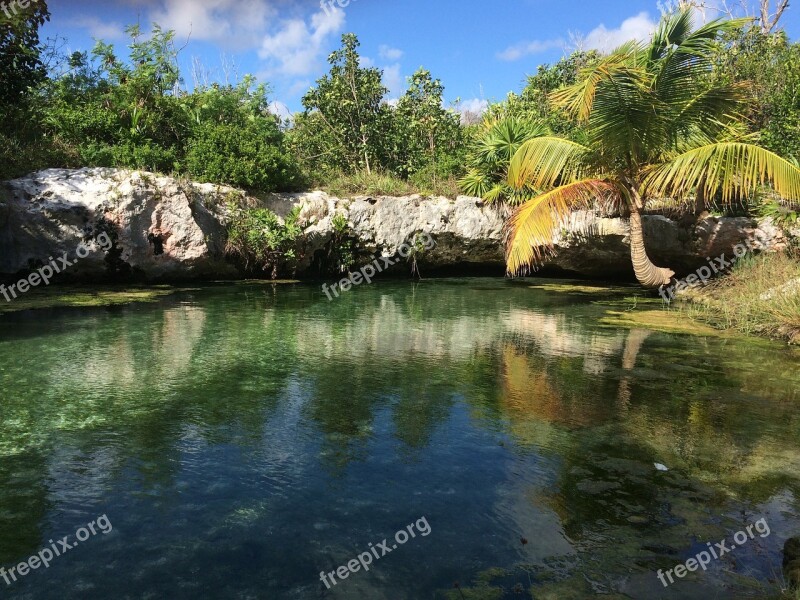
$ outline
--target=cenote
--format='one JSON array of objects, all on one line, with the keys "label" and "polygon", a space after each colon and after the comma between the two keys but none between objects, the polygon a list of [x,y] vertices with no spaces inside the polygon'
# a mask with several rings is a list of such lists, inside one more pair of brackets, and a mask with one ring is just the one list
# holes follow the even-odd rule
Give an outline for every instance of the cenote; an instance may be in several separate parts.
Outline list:
[{"label": "cenote", "polygon": [[[658,308],[635,287],[589,289],[567,283],[540,286],[532,280],[434,279],[414,282],[389,281],[359,287],[330,303],[315,284],[243,284],[200,286],[146,303],[102,308],[47,309],[0,315],[0,516],[0,567],[11,568],[104,514],[112,526],[10,584],[0,581],[0,596],[11,598],[363,598],[373,599],[577,598],[766,598],[780,595],[782,544],[800,530],[797,475],[800,471],[800,383],[796,350],[768,341],[652,330],[633,317]],[[665,588],[656,576],[763,518],[771,534],[755,537]],[[319,574],[333,571],[423,518],[430,528],[327,589]]]}]

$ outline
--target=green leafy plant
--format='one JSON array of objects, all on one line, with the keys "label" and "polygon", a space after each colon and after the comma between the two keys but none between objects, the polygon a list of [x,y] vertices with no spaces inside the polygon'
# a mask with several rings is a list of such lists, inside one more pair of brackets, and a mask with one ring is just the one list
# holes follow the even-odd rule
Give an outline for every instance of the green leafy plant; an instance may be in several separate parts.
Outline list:
[{"label": "green leafy plant", "polygon": [[297,244],[303,233],[299,220],[300,207],[295,207],[283,221],[273,212],[264,208],[241,208],[228,204],[230,217],[226,253],[243,261],[247,269],[256,269],[270,274],[272,279],[277,279],[282,269],[286,269],[296,257]]},{"label": "green leafy plant", "polygon": [[791,207],[777,199],[771,198],[764,199],[757,207],[756,211],[759,216],[772,218],[773,222],[782,227],[787,228],[791,228],[798,224],[799,215],[797,210],[793,210]]},{"label": "green leafy plant", "polygon": [[406,260],[411,263],[411,273],[412,277],[416,275],[421,278],[418,262],[426,253],[428,248],[425,242],[426,236],[420,233],[416,233],[410,244],[410,251]]}]

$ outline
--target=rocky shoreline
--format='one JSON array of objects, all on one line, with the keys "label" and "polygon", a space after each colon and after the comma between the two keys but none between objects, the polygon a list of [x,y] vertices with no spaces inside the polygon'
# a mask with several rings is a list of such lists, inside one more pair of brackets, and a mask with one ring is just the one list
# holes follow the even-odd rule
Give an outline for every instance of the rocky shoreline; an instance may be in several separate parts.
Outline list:
[{"label": "rocky shoreline", "polygon": [[[225,253],[230,204],[269,208],[282,218],[298,204],[305,235],[296,265],[298,277],[318,278],[320,259],[335,241],[334,214],[344,215],[359,255],[391,256],[418,233],[427,233],[435,239],[436,247],[418,258],[423,273],[504,274],[504,225],[506,209],[486,205],[482,200],[465,196],[453,200],[442,197],[372,197],[336,198],[320,191],[294,194],[271,194],[257,198],[231,187],[198,183],[150,173],[118,169],[48,169],[0,185],[0,278],[11,278],[46,264],[49,258],[73,253],[80,243],[105,230],[114,242],[111,252],[92,246],[88,255],[62,274],[64,280],[103,281],[112,273],[147,281],[171,281],[244,278],[249,274]],[[705,217],[686,225],[659,215],[648,215],[643,218],[648,249],[655,263],[668,265],[682,275],[749,240],[760,250],[778,250],[788,243],[785,234],[768,219]],[[631,279],[627,220],[577,211],[570,226],[559,232],[556,255],[544,269],[591,278]],[[397,273],[406,272],[406,264],[395,267]]]}]

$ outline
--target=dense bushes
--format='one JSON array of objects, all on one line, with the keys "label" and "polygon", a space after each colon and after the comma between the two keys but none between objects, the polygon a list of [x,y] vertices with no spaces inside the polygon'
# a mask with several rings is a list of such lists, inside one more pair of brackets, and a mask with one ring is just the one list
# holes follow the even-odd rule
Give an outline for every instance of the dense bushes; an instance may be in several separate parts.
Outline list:
[{"label": "dense bushes", "polygon": [[[249,76],[237,85],[201,87],[189,93],[183,89],[172,32],[155,27],[149,35],[143,35],[138,26],[128,27],[130,61],[121,60],[111,45],[99,41],[91,53],[77,52],[62,58],[49,78],[43,77],[38,40],[33,34],[46,16],[34,13],[15,28],[3,24],[0,62],[15,60],[16,47],[9,38],[27,43],[36,60],[28,57],[20,73],[9,72],[5,77],[0,138],[3,178],[14,177],[45,166],[96,166],[123,167],[185,175],[201,181],[231,184],[259,191],[296,190],[302,185],[298,163],[288,150],[277,118],[268,111],[267,87],[257,85]],[[40,2],[38,6],[46,13],[46,3]]]},{"label": "dense bushes", "polygon": [[800,72],[800,43],[790,43],[784,31],[766,35],[758,26],[742,28],[734,35],[728,37],[720,42],[717,57],[717,73],[720,78],[727,81],[748,82],[753,99],[748,117],[750,132],[758,135],[763,146],[783,156],[800,160]]},{"label": "dense bushes", "polygon": [[272,123],[262,120],[244,128],[218,123],[204,123],[196,126],[189,144],[186,159],[186,170],[194,178],[202,181],[223,182],[246,188],[267,191],[296,189],[300,183],[300,174],[297,164],[282,147],[281,134]]},{"label": "dense bushes", "polygon": [[[409,79],[407,92],[390,102],[380,69],[364,66],[355,34],[343,35],[341,48],[329,56],[330,69],[303,98],[304,109],[286,131],[268,109],[267,88],[248,77],[236,85],[209,85],[187,91],[181,78],[172,33],[156,27],[145,36],[138,26],[129,27],[129,60],[122,60],[113,46],[99,41],[92,52],[77,52],[53,61],[53,48],[48,48],[49,78],[42,63],[38,29],[49,17],[46,1],[42,0],[0,25],[0,179],[16,176],[47,166],[117,166],[180,174],[203,181],[228,184],[260,191],[289,191],[317,185],[336,193],[439,193],[453,196],[461,191],[513,204],[523,198],[509,190],[504,181],[508,158],[523,141],[547,131],[581,142],[582,128],[549,101],[551,93],[576,82],[581,70],[600,59],[597,52],[576,52],[552,65],[540,66],[521,92],[490,106],[482,125],[462,126],[458,113],[443,106],[444,86],[427,71],[421,68]],[[800,44],[791,44],[784,33],[764,34],[759,28],[747,26],[719,42],[714,76],[723,81],[750,81],[754,101],[746,122],[761,144],[783,156],[800,158]]]},{"label": "dense bushes", "polygon": [[254,86],[254,79],[247,77],[236,86],[213,86],[194,90],[191,94],[181,91],[172,33],[156,29],[144,40],[137,26],[127,30],[132,40],[130,65],[122,62],[109,44],[98,43],[91,55],[76,53],[70,56],[68,73],[47,82],[41,100],[44,129],[52,137],[71,147],[82,165],[125,167],[184,174],[201,181],[230,184],[261,191],[297,189],[301,182],[296,162],[284,147],[283,135],[275,116],[269,113],[266,86]]},{"label": "dense bushes", "polygon": [[251,78],[247,77],[236,87],[213,86],[181,99],[184,108],[191,116],[186,157],[186,170],[191,176],[205,181],[222,182],[260,191],[295,190],[301,186],[300,172],[296,161],[285,147],[284,136],[275,117],[269,113],[266,86],[255,86]]}]

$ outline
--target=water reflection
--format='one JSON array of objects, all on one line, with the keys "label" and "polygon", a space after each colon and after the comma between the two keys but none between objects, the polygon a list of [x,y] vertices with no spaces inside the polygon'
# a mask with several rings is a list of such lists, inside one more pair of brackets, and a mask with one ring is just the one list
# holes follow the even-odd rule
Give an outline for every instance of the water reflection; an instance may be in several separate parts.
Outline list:
[{"label": "water reflection", "polygon": [[[79,568],[72,562],[22,582],[17,590],[45,598],[59,581],[67,597],[103,597],[116,593],[189,597],[204,589],[235,598],[270,590],[272,597],[296,597],[321,591],[313,573],[345,563],[368,542],[379,541],[408,519],[429,516],[434,533],[415,549],[405,548],[379,569],[334,591],[333,597],[445,597],[454,579],[474,593],[510,595],[517,584],[543,595],[618,593],[645,598],[661,593],[652,571],[673,566],[695,543],[719,539],[737,529],[742,518],[769,513],[779,524],[761,549],[743,549],[734,561],[692,581],[692,593],[709,594],[738,585],[734,572],[747,572],[767,587],[783,539],[797,533],[796,509],[800,422],[796,409],[800,379],[789,351],[760,343],[682,337],[637,329],[607,329],[595,325],[605,307],[585,299],[494,281],[434,281],[413,287],[395,282],[363,288],[330,304],[312,286],[211,288],[153,306],[68,313],[41,313],[36,322],[12,315],[0,318],[0,515],[0,564],[12,564],[40,548],[45,541],[107,511],[119,534],[85,549]],[[109,581],[97,566],[112,562],[124,575]],[[663,597],[688,597],[688,588],[677,585]],[[668,464],[669,473],[655,471],[653,462]]]}]

